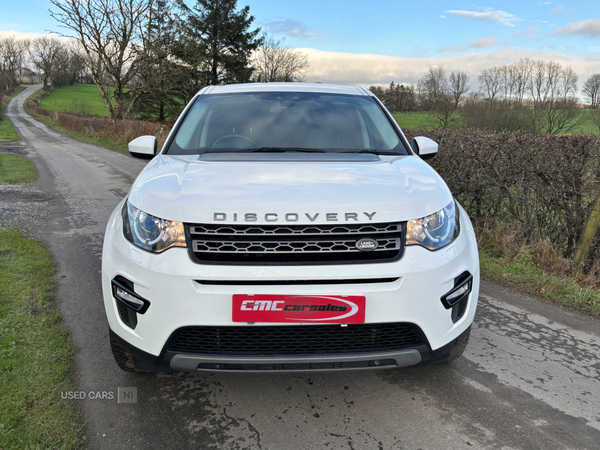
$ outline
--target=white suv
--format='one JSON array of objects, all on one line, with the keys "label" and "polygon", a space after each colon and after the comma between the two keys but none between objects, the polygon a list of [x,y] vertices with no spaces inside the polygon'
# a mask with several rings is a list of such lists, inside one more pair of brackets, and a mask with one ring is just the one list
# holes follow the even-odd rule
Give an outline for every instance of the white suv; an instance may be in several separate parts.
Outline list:
[{"label": "white suv", "polygon": [[476,309],[479,287],[479,264],[476,240],[470,220],[439,175],[424,160],[437,154],[437,144],[423,136],[414,139],[411,146],[387,110],[373,94],[362,88],[292,83],[207,86],[187,105],[158,155],[155,137],[143,136],[128,144],[132,156],[152,159],[110,217],[104,241],[102,277],[105,308],[110,328],[111,346],[118,366],[127,371],[289,371],[387,368],[442,362],[458,357],[465,348]]}]

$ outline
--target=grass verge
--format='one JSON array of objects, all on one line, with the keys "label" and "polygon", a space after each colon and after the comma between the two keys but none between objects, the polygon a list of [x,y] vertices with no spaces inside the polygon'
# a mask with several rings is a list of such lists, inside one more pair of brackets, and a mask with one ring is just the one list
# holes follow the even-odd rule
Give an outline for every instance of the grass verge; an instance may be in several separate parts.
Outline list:
[{"label": "grass verge", "polygon": [[[14,229],[0,230],[0,449],[70,449],[80,447],[82,440],[82,427],[78,411],[74,404],[61,401],[59,392],[74,390],[70,377],[74,348],[54,303],[55,285],[54,277],[55,267],[50,253],[35,240],[25,238]],[[25,158],[8,155],[0,155],[0,183],[26,183],[36,178],[35,166]]]},{"label": "grass verge", "polygon": [[120,142],[116,142],[106,138],[102,138],[92,137],[82,133],[76,132],[61,126],[51,119],[51,118],[37,114],[27,106],[27,100],[32,100],[40,93],[36,92],[25,101],[24,108],[26,112],[40,122],[44,123],[47,126],[61,133],[72,137],[82,142],[98,145],[123,153],[128,154],[128,148],[127,143]]},{"label": "grass verge", "polygon": [[36,179],[37,177],[37,173],[34,164],[25,158],[11,155],[0,154],[0,182],[11,184],[20,184],[27,183]]},{"label": "grass verge", "polygon": [[10,121],[6,118],[5,113],[8,102],[14,97],[26,89],[24,86],[20,86],[13,94],[5,98],[5,100],[0,106],[0,140],[17,141],[21,138],[19,136],[16,132]]},{"label": "grass verge", "polygon": [[547,271],[537,266],[532,256],[527,254],[520,254],[513,258],[501,257],[485,251],[480,251],[481,274],[483,278],[511,288],[567,306],[590,313],[594,316],[600,317],[600,291],[593,287],[580,284],[572,277],[560,276]]},{"label": "grass verge", "polygon": [[55,291],[54,275],[55,267],[50,253],[34,240],[23,238],[16,230],[0,230],[0,448],[31,449],[35,448],[56,449],[78,448],[81,443],[81,433],[82,427],[78,411],[74,405],[60,400],[60,392],[74,390],[70,380],[70,370],[72,365],[73,347],[53,300]]}]

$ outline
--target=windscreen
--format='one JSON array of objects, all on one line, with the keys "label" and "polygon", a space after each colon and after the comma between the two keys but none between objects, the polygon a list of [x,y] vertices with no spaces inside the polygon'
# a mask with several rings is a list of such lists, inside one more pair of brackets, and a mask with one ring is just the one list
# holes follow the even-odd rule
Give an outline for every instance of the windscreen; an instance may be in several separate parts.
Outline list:
[{"label": "windscreen", "polygon": [[334,94],[269,92],[265,93],[245,93],[209,95],[200,96],[186,114],[167,150],[168,154],[185,155],[212,152],[278,150],[309,150],[333,152],[370,152],[400,154],[408,154],[398,134],[376,101],[370,97]]}]

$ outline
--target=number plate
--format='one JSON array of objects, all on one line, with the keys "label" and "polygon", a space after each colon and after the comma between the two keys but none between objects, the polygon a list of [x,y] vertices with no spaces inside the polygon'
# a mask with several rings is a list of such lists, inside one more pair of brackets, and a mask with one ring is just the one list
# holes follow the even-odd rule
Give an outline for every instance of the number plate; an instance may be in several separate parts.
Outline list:
[{"label": "number plate", "polygon": [[330,323],[364,323],[365,317],[366,297],[358,295],[341,296],[337,295],[260,295],[234,294],[233,299],[233,311],[232,318],[234,322],[277,322]]}]

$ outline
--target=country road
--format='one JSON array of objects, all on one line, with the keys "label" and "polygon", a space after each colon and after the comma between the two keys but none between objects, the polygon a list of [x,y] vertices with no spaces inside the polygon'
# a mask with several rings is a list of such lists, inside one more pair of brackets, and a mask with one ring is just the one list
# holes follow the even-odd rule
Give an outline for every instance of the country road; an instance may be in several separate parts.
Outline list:
[{"label": "country road", "polygon": [[[24,113],[22,103],[37,87],[30,87],[10,102],[7,115],[22,137],[21,146],[41,174],[35,187],[49,195],[50,212],[42,234],[58,263],[58,304],[77,347],[75,374],[78,389],[85,392],[114,392],[114,399],[80,399],[86,430],[87,446],[92,449],[184,449],[189,448],[264,449],[600,449],[600,322],[484,282],[470,343],[464,357],[449,365],[381,371],[304,374],[216,374],[138,375],[121,372],[112,359],[101,292],[100,273],[103,232],[110,213],[126,192],[145,162],[97,146],[85,144],[47,128]],[[117,403],[118,387],[137,387],[137,404]]]}]

